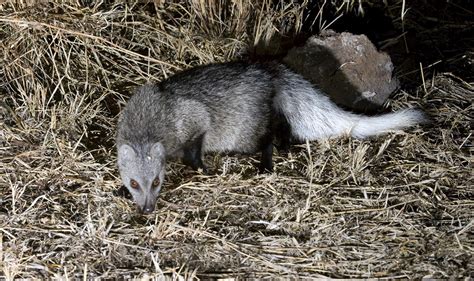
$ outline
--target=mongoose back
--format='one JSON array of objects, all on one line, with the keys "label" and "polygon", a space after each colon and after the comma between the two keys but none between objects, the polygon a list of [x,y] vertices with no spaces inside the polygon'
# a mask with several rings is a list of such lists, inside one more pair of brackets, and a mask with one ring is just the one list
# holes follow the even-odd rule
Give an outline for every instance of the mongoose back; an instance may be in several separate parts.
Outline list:
[{"label": "mongoose back", "polygon": [[141,86],[128,102],[120,117],[117,132],[118,165],[122,181],[132,195],[140,212],[149,213],[153,211],[164,179],[166,160],[170,158],[182,158],[183,162],[195,169],[206,169],[202,161],[202,153],[214,152],[262,153],[260,171],[272,171],[272,142],[276,134],[285,145],[292,141],[310,141],[324,138],[337,137],[346,134],[361,138],[379,134],[387,131],[411,126],[423,120],[422,112],[410,109],[373,117],[357,115],[343,110],[337,106],[326,96],[299,75],[294,73],[279,63],[254,64],[237,62],[202,66],[183,71],[158,84]]}]

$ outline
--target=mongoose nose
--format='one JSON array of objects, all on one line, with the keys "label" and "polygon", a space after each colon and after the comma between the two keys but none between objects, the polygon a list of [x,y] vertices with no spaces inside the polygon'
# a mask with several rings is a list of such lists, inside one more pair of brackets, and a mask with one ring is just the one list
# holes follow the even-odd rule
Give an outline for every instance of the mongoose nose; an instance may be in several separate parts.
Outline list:
[{"label": "mongoose nose", "polygon": [[152,207],[144,207],[142,210],[143,213],[145,214],[149,214],[153,212],[154,210],[154,208]]}]

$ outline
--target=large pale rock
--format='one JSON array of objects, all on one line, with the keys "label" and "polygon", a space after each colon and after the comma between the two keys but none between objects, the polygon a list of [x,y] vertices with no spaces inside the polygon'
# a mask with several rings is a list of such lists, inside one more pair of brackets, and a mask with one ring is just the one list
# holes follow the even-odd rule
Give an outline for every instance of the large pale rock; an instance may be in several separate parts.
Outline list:
[{"label": "large pale rock", "polygon": [[368,112],[373,111],[382,105],[388,97],[398,86],[398,80],[392,76],[393,65],[389,56],[385,53],[379,52],[365,35],[355,35],[348,33],[336,33],[332,31],[328,31],[319,36],[309,38],[303,47],[296,47],[290,50],[283,62],[321,89],[337,103],[354,110]]}]

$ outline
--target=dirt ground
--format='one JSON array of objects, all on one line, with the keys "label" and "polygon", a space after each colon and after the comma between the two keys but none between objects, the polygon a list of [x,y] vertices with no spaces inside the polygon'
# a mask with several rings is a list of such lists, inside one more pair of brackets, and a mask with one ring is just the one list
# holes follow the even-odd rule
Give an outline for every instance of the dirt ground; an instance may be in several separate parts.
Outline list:
[{"label": "dirt ground", "polygon": [[[176,4],[162,1],[129,3],[63,4],[24,2],[0,4],[0,271],[1,278],[118,278],[193,279],[302,278],[328,277],[349,278],[471,278],[474,271],[474,238],[473,138],[472,134],[474,85],[473,12],[465,1],[440,1],[427,4],[422,1],[390,1],[388,6],[374,5],[375,1],[354,1],[280,2],[262,0],[253,4],[243,1],[195,1]],[[286,41],[299,42],[325,28],[367,34],[377,47],[391,54],[402,87],[389,99],[383,111],[418,106],[432,119],[429,124],[364,140],[343,138],[292,146],[288,155],[275,153],[275,172],[263,175],[257,175],[257,155],[245,156],[207,155],[206,162],[211,169],[210,175],[199,174],[177,162],[169,163],[166,181],[155,212],[147,216],[139,215],[128,195],[120,191],[114,140],[117,116],[136,87],[147,82],[159,81],[182,69],[202,64],[275,55],[272,40],[283,39],[278,52],[290,47]]]}]

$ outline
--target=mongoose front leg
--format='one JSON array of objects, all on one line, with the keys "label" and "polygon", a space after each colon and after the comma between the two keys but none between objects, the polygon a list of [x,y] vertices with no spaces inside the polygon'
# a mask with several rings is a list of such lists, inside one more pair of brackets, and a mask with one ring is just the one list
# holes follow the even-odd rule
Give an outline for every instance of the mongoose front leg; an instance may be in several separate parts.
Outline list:
[{"label": "mongoose front leg", "polygon": [[261,173],[272,172],[273,170],[272,158],[273,152],[273,147],[272,138],[268,138],[270,139],[264,143],[262,147],[262,151],[259,169],[259,173]]},{"label": "mongoose front leg", "polygon": [[202,160],[202,148],[204,136],[204,135],[205,134],[201,135],[191,142],[184,148],[183,163],[191,167],[195,170],[202,169],[203,173],[207,173],[207,169],[204,164]]}]

